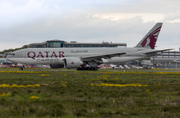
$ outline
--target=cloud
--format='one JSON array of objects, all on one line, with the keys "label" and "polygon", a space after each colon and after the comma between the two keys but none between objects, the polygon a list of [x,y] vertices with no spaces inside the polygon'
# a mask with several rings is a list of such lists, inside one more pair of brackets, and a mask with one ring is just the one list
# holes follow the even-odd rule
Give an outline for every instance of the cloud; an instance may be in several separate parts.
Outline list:
[{"label": "cloud", "polygon": [[93,17],[95,17],[103,19],[108,19],[114,21],[120,20],[123,19],[130,19],[137,16],[141,17],[144,23],[145,22],[153,21],[155,22],[162,21],[160,20],[164,19],[164,14],[150,13],[115,13],[113,14],[102,14],[98,15],[97,13],[97,15],[93,15]]},{"label": "cloud", "polygon": [[[51,18],[44,20],[40,20],[35,22],[31,22],[5,31],[5,32],[0,33],[0,37],[3,41],[7,42],[11,42],[12,40],[16,40],[16,42],[30,43],[37,42],[41,42],[46,40],[55,39],[59,39],[67,41],[75,40],[79,42],[94,41],[102,42],[102,41],[118,43],[126,43],[130,42],[129,44],[135,43],[133,45],[133,46],[139,41],[141,40],[137,38],[141,38],[151,29],[155,22],[144,24],[142,18],[137,16],[129,19],[124,19],[116,21],[113,21],[106,19],[97,18],[92,16],[86,17],[88,15],[84,14],[69,14],[64,17],[62,16],[56,17],[52,16]],[[143,33],[142,37],[140,37],[140,32],[144,32]],[[140,29],[139,26],[143,26]],[[149,28],[146,27],[149,26]],[[16,37],[16,39],[13,38]]]},{"label": "cloud", "polygon": [[13,4],[10,2],[5,1],[0,3],[0,9],[1,23],[1,27],[7,29],[7,27],[17,26],[22,24],[23,23],[27,23],[25,22],[36,20],[44,16],[45,15],[47,15],[49,10],[46,6],[47,5],[43,5],[43,3],[39,1],[33,0],[29,0],[27,3],[20,6],[17,6]]},{"label": "cloud", "polygon": [[[14,2],[9,0],[2,0],[0,3],[0,14],[1,18],[0,29],[0,39],[1,43],[0,50],[7,49],[6,47],[8,43],[11,45],[19,47],[19,45],[23,45],[31,43],[42,42],[53,39],[58,39],[68,41],[74,40],[80,42],[99,42],[106,41],[104,42],[123,43],[127,43],[128,46],[132,47],[136,45],[150,29],[154,26],[156,22],[164,22],[164,24],[157,43],[159,48],[159,44],[164,45],[167,43],[171,46],[177,46],[177,43],[179,43],[180,20],[179,9],[179,5],[180,1],[176,0],[169,1],[167,0],[150,0],[124,0],[120,1],[112,0],[113,1],[105,0],[97,0],[99,1],[91,0],[87,1],[81,0],[74,1],[68,0],[54,0],[53,2],[48,0],[18,0],[18,2]],[[2,44],[4,43],[5,47]]]},{"label": "cloud", "polygon": [[[7,49],[13,49],[22,47],[24,44],[25,43],[21,43],[9,42],[0,42],[0,49],[3,49],[3,50]],[[1,50],[1,51],[2,51],[2,50]]]}]

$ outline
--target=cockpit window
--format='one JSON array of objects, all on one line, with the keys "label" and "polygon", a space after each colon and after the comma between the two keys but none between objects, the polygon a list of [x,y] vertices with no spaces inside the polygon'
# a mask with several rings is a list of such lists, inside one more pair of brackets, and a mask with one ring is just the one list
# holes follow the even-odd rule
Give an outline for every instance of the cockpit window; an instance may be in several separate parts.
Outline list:
[{"label": "cockpit window", "polygon": [[7,55],[15,55],[15,53],[10,53]]}]

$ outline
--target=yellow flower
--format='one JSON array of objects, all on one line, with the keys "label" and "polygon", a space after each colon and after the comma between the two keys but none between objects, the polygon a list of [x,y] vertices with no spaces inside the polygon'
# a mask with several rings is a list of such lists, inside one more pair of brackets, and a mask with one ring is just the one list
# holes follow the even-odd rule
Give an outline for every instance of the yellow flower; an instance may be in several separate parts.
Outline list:
[{"label": "yellow flower", "polygon": [[113,100],[113,104],[116,104],[116,102],[117,101]]},{"label": "yellow flower", "polygon": [[63,85],[63,87],[67,87],[67,85]]},{"label": "yellow flower", "polygon": [[38,75],[41,76],[51,76],[48,74],[40,74],[42,75]]},{"label": "yellow flower", "polygon": [[39,99],[39,97],[37,96],[31,96],[29,99],[33,101],[35,101]]},{"label": "yellow flower", "polygon": [[144,92],[149,93],[151,91],[148,89]]},{"label": "yellow flower", "polygon": [[7,94],[5,93],[0,94],[0,97],[6,97],[11,96],[11,93],[9,91]]},{"label": "yellow flower", "polygon": [[90,86],[94,86],[94,84],[90,84]]},{"label": "yellow flower", "polygon": [[22,88],[35,87],[40,87],[40,85],[39,84],[31,85],[26,85],[28,86],[22,85],[18,85],[14,84],[10,86],[8,83],[7,85],[5,84],[1,85],[0,86],[1,89],[2,87],[5,88]]},{"label": "yellow flower", "polygon": [[13,88],[17,88],[19,86],[15,84],[14,84],[10,86]]},{"label": "yellow flower", "polygon": [[[149,86],[147,85],[143,85],[136,83],[138,84],[110,84],[106,83],[103,83],[99,84],[94,84],[97,86],[112,87],[136,87]],[[90,86],[92,86],[91,84]],[[94,86],[94,85],[93,84],[93,86]]]},{"label": "yellow flower", "polygon": [[114,80],[119,80],[119,78],[115,78]]}]

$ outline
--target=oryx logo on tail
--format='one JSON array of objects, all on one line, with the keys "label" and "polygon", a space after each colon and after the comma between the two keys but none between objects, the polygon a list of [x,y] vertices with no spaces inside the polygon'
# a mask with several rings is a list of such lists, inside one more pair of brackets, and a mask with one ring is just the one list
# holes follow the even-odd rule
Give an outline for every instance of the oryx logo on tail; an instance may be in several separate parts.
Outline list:
[{"label": "oryx logo on tail", "polygon": [[149,48],[154,49],[155,47],[156,42],[159,34],[162,27],[162,23],[157,23],[147,34],[138,44],[137,46],[136,44],[136,47]]},{"label": "oryx logo on tail", "polygon": [[152,49],[154,49],[157,39],[158,36],[160,31],[161,27],[160,27],[154,31],[146,37],[146,38],[141,44],[142,47],[144,47],[149,45],[151,48]]}]

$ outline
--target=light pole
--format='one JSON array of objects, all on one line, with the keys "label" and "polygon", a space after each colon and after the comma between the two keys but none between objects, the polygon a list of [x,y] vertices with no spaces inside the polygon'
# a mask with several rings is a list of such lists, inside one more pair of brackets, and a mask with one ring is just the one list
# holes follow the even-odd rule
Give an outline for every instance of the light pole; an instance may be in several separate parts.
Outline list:
[{"label": "light pole", "polygon": [[174,60],[175,63],[176,61],[176,69],[177,67],[178,62],[180,62],[180,60]]}]

